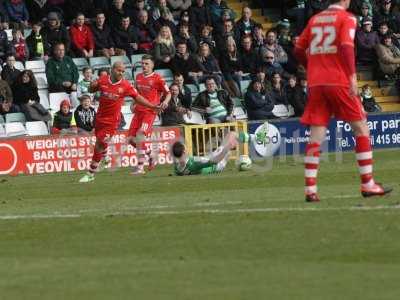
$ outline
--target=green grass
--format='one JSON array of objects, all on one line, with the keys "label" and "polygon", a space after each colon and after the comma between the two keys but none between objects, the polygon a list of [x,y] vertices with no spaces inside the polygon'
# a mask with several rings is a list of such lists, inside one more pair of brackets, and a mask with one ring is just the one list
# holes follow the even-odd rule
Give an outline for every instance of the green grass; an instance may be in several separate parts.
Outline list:
[{"label": "green grass", "polygon": [[222,174],[211,176],[173,177],[170,168],[163,167],[143,177],[131,177],[127,170],[107,171],[98,175],[94,183],[83,185],[77,183],[81,175],[77,173],[35,176],[0,177],[0,299],[252,299],[364,299],[398,299],[400,294],[399,278],[400,270],[400,228],[398,151],[380,151],[375,154],[377,179],[396,188],[391,196],[366,200],[359,197],[358,175],[353,153],[344,154],[343,163],[335,163],[333,155],[321,165],[320,184],[321,204],[304,204],[303,187],[303,169],[300,161],[290,157],[286,162],[275,160],[271,171],[257,164],[250,172],[238,172],[231,166]]}]

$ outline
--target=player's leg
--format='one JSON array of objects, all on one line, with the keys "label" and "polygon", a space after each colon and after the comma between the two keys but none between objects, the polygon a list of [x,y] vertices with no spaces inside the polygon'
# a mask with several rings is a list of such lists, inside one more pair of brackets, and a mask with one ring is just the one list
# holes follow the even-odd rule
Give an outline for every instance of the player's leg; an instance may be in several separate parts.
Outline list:
[{"label": "player's leg", "polygon": [[379,195],[383,195],[391,192],[393,190],[391,188],[385,187],[379,184],[375,183],[373,176],[373,153],[370,140],[370,135],[368,126],[365,120],[350,122],[355,138],[356,143],[355,148],[356,157],[361,181],[361,192],[364,197],[367,197]]},{"label": "player's leg", "polygon": [[306,146],[304,159],[305,189],[305,197],[307,202],[318,202],[319,198],[317,192],[317,179],[320,157],[320,149],[321,143],[325,140],[327,124],[329,123],[331,112],[331,108],[325,96],[324,96],[322,87],[313,87],[309,89],[308,101],[303,115],[301,119],[302,123],[310,126],[310,139]]},{"label": "player's leg", "polygon": [[364,197],[379,195],[383,195],[390,192],[391,188],[385,188],[380,185],[375,183],[373,176],[373,170],[372,149],[370,141],[370,132],[366,120],[366,116],[359,97],[351,96],[347,88],[342,88],[336,87],[334,90],[332,87],[330,93],[335,93],[334,113],[337,118],[346,121],[351,125],[356,143],[354,151],[355,150],[361,181],[361,192]]},{"label": "player's leg", "polygon": [[147,149],[146,141],[151,135],[153,127],[153,123],[156,116],[153,114],[144,114],[141,119],[141,124],[139,129],[136,135],[136,142],[138,159],[138,163],[137,167],[134,172],[136,174],[145,174],[144,167],[146,160],[148,163],[148,169],[149,171],[153,170],[156,164],[157,157],[156,153],[152,153],[151,149]]}]

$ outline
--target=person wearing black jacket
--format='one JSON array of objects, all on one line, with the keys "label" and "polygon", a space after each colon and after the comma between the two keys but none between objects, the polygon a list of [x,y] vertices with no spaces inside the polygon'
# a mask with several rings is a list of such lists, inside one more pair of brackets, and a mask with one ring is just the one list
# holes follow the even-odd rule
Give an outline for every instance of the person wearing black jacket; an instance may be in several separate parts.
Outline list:
[{"label": "person wearing black jacket", "polygon": [[52,55],[54,51],[53,47],[57,44],[61,42],[65,45],[65,51],[68,55],[70,48],[71,40],[68,32],[66,28],[62,24],[58,13],[54,12],[50,12],[47,18],[48,20],[46,25],[41,29],[40,33],[43,39],[44,43],[44,47],[45,59],[47,59],[47,57]]},{"label": "person wearing black jacket", "polygon": [[249,121],[250,120],[261,120],[275,118],[272,112],[274,107],[274,103],[272,99],[265,94],[262,83],[258,80],[253,80],[250,84],[244,98],[246,108]]},{"label": "person wearing black jacket", "polygon": [[282,104],[287,106],[289,103],[287,93],[282,82],[282,79],[280,73],[276,72],[274,73],[273,73],[271,77],[272,83],[271,89],[267,91],[267,95],[271,98],[274,104]]},{"label": "person wearing black jacket", "polygon": [[250,7],[246,6],[242,8],[242,17],[237,21],[235,25],[235,29],[239,37],[239,39],[241,39],[245,36],[251,36],[254,32],[254,28],[258,25],[259,27],[259,24],[253,20],[251,19],[252,13]]},{"label": "person wearing black jacket", "polygon": [[197,53],[198,49],[198,46],[196,38],[191,33],[189,28],[189,24],[187,22],[183,22],[179,25],[177,37],[176,35],[175,40],[176,46],[179,43],[183,42],[187,44],[189,52],[192,53]]},{"label": "person wearing black jacket", "polygon": [[121,23],[119,27],[115,29],[113,35],[116,49],[119,49],[125,52],[125,54],[129,57],[137,52],[138,48],[138,39],[134,27],[130,25],[130,16],[124,16],[121,21]]},{"label": "person wearing black jacket", "polygon": [[205,25],[211,26],[211,15],[206,5],[204,0],[196,0],[189,9],[189,14],[191,22],[192,30],[195,36],[199,36],[202,26]]},{"label": "person wearing black jacket", "polygon": [[157,35],[157,33],[149,19],[148,14],[148,12],[144,10],[141,10],[138,15],[138,19],[136,23],[137,24],[133,26],[136,37],[137,35],[138,43],[138,51],[142,53],[149,53],[153,48],[153,42]]},{"label": "person wearing black jacket", "polygon": [[190,115],[190,107],[185,107],[183,104],[183,100],[180,96],[180,92],[179,88],[177,84],[173,83],[170,87],[171,95],[171,99],[168,104],[168,107],[162,112],[161,117],[163,126],[172,126],[182,124],[184,123],[183,115],[187,114]]},{"label": "person wearing black jacket", "polygon": [[190,88],[185,85],[184,83],[184,79],[183,75],[179,73],[175,73],[174,76],[174,84],[176,84],[178,86],[179,90],[179,97],[181,100],[183,106],[187,108],[190,108],[192,104],[192,99],[191,92]]},{"label": "person wearing black jacket", "polygon": [[91,105],[91,99],[90,95],[84,94],[78,99],[80,100],[80,104],[76,109],[74,113],[75,122],[78,129],[78,133],[89,133],[93,132],[94,128],[95,118],[96,114],[95,110]]},{"label": "person wearing black jacket", "polygon": [[40,32],[42,27],[42,23],[38,22],[37,22],[32,25],[32,30],[30,34],[26,39],[26,43],[28,47],[29,51],[29,57],[31,60],[40,59],[44,56],[44,46],[45,42],[43,37],[41,33]]},{"label": "person wearing black jacket", "polygon": [[187,46],[185,42],[179,42],[177,45],[177,50],[175,55],[171,62],[171,66],[174,72],[175,73],[179,73],[183,75],[185,82],[190,83],[195,83],[199,81],[199,78],[203,77],[206,71],[198,59],[187,51]]},{"label": "person wearing black jacket", "polygon": [[252,44],[252,39],[250,36],[246,36],[242,39],[241,44],[241,49],[240,53],[243,69],[242,71],[245,73],[255,74],[257,72],[256,71],[258,63],[259,65],[257,52],[253,49]]},{"label": "person wearing black jacket", "polygon": [[124,0],[114,0],[111,6],[111,9],[104,11],[108,13],[106,17],[108,25],[113,29],[119,27],[122,19],[126,18],[126,16],[129,16],[129,12],[124,4]]},{"label": "person wearing black jacket", "polygon": [[1,78],[4,80],[11,86],[17,78],[21,72],[21,71],[15,68],[15,63],[16,61],[14,56],[13,55],[9,55],[6,60],[6,64],[3,68],[1,72]]},{"label": "person wearing black jacket", "polygon": [[104,12],[98,11],[96,14],[96,21],[91,26],[93,36],[95,45],[95,56],[101,56],[110,57],[115,55],[114,42],[111,31],[110,27],[105,23],[105,17]]},{"label": "person wearing black jacket", "polygon": [[23,70],[18,76],[12,86],[11,86],[14,98],[14,102],[20,107],[22,111],[25,115],[27,121],[51,121],[51,116],[47,110],[40,104],[40,99],[38,93],[38,89],[37,84],[32,71],[30,70]]}]

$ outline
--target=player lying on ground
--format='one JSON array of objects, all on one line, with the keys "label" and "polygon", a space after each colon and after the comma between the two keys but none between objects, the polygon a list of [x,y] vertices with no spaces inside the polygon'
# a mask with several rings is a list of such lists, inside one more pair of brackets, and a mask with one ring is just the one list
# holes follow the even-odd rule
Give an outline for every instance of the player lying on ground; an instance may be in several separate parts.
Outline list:
[{"label": "player lying on ground", "polygon": [[159,112],[159,107],[151,103],[138,93],[131,83],[123,78],[125,67],[122,62],[117,62],[112,65],[111,75],[103,75],[98,80],[91,83],[90,88],[91,93],[100,91],[99,107],[97,113],[95,123],[95,129],[96,141],[92,160],[87,174],[80,179],[80,182],[86,183],[95,180],[95,172],[101,170],[109,163],[109,159],[106,155],[109,141],[116,132],[120,122],[121,108],[125,97],[130,97],[134,98],[136,102],[156,112]]},{"label": "player lying on ground", "polygon": [[196,156],[189,156],[186,151],[185,145],[179,141],[174,143],[172,147],[172,153],[174,161],[174,168],[175,174],[181,176],[185,175],[212,174],[222,172],[226,166],[229,159],[230,151],[235,148],[238,144],[238,139],[236,133],[230,132],[225,138],[221,146],[219,147],[209,155],[204,157]]},{"label": "player lying on ground", "polygon": [[328,124],[332,116],[345,121],[351,125],[356,141],[355,149],[361,181],[361,190],[362,196],[367,197],[387,194],[393,189],[384,187],[374,181],[373,170],[372,152],[369,129],[366,122],[366,115],[363,109],[358,92],[354,52],[354,39],[357,21],[353,15],[345,10],[349,8],[351,0],[331,0],[332,6],[311,18],[296,44],[295,54],[301,64],[306,67],[309,90],[307,104],[301,122],[306,125],[310,126],[310,139],[305,152],[305,193],[307,202],[319,202],[317,191],[317,174],[319,165],[320,145],[325,139]]}]

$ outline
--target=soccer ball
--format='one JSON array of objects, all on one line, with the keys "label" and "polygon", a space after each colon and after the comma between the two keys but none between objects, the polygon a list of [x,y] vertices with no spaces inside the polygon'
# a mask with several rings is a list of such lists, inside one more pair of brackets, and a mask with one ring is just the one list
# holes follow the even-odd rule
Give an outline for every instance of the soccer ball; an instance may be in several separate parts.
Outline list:
[{"label": "soccer ball", "polygon": [[246,171],[251,169],[252,162],[248,155],[240,155],[240,156],[236,162],[237,169],[240,171]]}]

